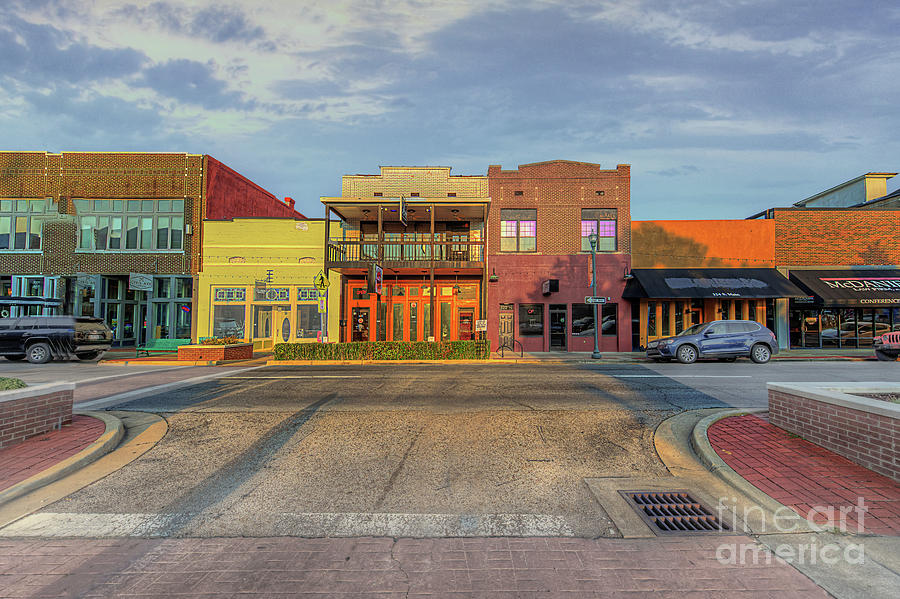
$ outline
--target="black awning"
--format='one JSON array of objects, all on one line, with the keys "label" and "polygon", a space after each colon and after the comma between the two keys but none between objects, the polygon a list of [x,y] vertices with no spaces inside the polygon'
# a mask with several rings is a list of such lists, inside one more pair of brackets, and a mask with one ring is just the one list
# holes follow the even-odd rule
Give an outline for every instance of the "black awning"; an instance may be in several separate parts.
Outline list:
[{"label": "black awning", "polygon": [[736,299],[805,297],[809,296],[774,269],[761,268],[698,268],[694,269],[632,269],[631,274],[635,277],[627,283],[623,298],[711,298]]},{"label": "black awning", "polygon": [[790,279],[815,297],[817,303],[829,306],[884,307],[900,306],[900,270],[864,269],[849,269],[847,270],[795,270],[790,272]]}]

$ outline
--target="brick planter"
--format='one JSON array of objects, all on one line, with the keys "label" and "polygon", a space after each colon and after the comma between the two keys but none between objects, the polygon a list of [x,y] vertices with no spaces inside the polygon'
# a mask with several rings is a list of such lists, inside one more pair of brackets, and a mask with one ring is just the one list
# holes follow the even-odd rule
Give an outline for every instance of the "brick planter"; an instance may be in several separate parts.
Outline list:
[{"label": "brick planter", "polygon": [[772,424],[843,456],[864,467],[900,482],[900,447],[896,441],[900,436],[900,405],[856,395],[899,392],[900,383],[768,383],[769,420]]},{"label": "brick planter", "polygon": [[216,361],[250,359],[253,357],[253,343],[238,343],[240,344],[220,345],[183,345],[178,347],[178,359],[188,361]]},{"label": "brick planter", "polygon": [[72,422],[73,393],[75,385],[71,383],[59,383],[39,385],[16,390],[0,391],[0,448],[8,447],[33,436],[57,429]]}]

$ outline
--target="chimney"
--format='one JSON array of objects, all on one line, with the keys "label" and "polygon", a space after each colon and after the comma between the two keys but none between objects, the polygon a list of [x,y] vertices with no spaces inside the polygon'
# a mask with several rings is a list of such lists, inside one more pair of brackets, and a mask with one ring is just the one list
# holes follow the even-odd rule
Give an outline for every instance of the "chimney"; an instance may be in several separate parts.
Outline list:
[{"label": "chimney", "polygon": [[288,206],[290,208],[293,210],[295,205],[295,201],[293,198],[289,197],[285,197],[285,202]]}]

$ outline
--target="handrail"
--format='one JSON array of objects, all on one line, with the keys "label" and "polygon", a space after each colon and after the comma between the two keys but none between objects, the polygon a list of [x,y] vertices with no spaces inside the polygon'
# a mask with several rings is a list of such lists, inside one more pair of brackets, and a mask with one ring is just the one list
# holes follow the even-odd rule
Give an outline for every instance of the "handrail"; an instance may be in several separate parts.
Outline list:
[{"label": "handrail", "polygon": [[471,241],[437,240],[432,244],[429,240],[420,239],[416,240],[384,240],[379,244],[377,240],[328,240],[328,260],[332,262],[353,261],[432,261],[483,262],[487,243],[483,240]]}]

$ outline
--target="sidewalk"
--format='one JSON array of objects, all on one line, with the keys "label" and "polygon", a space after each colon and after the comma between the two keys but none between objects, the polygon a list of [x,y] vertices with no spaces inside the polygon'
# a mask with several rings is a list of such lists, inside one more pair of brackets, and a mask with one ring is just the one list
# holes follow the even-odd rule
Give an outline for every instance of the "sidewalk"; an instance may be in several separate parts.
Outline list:
[{"label": "sidewalk", "polygon": [[207,539],[7,540],[0,542],[0,596],[39,597],[59,596],[102,597],[120,596],[241,597],[305,596],[393,598],[454,596],[495,598],[568,597],[699,597],[743,598],[774,597],[827,598],[828,594],[791,566],[779,562],[740,565],[716,559],[717,546],[756,544],[743,535],[711,538],[686,537],[642,540],[555,538],[393,539],[389,538],[211,538]]},{"label": "sidewalk", "polygon": [[[708,431],[709,441],[716,453],[735,471],[753,485],[777,501],[790,507],[804,517],[811,513],[816,524],[828,524],[829,507],[834,510],[836,520],[840,518],[840,508],[847,510],[846,532],[900,536],[900,484],[886,477],[870,471],[837,454],[802,439],[768,423],[765,417],[746,415],[725,418],[712,425]],[[860,520],[852,509],[861,498],[868,510]]]},{"label": "sidewalk", "polygon": [[78,453],[97,440],[105,431],[105,423],[97,418],[81,415],[74,415],[72,423],[60,429],[32,437],[16,445],[0,450],[0,492],[18,483],[44,471]]},{"label": "sidewalk", "polygon": [[[584,362],[603,363],[652,363],[646,356],[645,352],[601,352],[601,358],[596,360],[591,358],[592,352],[525,352],[521,354],[506,350],[503,358],[499,352],[492,352],[491,360],[504,361],[566,363],[580,363]],[[810,360],[841,361],[875,360],[873,349],[798,349],[782,350],[772,357],[772,361]]]}]

